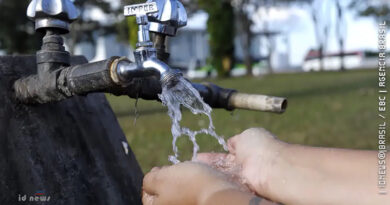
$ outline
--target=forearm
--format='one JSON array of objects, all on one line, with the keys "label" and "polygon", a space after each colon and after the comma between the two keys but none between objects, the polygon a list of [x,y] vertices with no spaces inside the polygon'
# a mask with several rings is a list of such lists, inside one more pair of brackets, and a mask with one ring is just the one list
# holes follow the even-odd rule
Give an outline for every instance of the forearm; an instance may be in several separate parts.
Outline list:
[{"label": "forearm", "polygon": [[390,202],[389,196],[378,195],[377,189],[377,162],[376,153],[372,151],[363,151],[327,148],[319,148],[286,144],[275,161],[270,175],[268,180],[269,184],[268,191],[271,195],[270,198],[288,204],[337,204],[341,205],[346,204],[382,204]]},{"label": "forearm", "polygon": [[201,205],[252,205],[274,205],[274,203],[264,199],[258,197],[249,193],[244,192],[234,189],[230,189],[226,190],[220,191],[211,195],[200,204]]}]

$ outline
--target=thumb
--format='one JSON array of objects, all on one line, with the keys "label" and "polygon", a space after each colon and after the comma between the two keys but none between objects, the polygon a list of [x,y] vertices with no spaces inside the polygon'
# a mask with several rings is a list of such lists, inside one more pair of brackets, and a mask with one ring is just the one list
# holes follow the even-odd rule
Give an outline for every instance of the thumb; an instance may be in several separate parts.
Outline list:
[{"label": "thumb", "polygon": [[236,140],[237,142],[236,138],[238,137],[235,136],[231,138],[230,138],[227,143],[229,153],[234,155],[236,152]]}]

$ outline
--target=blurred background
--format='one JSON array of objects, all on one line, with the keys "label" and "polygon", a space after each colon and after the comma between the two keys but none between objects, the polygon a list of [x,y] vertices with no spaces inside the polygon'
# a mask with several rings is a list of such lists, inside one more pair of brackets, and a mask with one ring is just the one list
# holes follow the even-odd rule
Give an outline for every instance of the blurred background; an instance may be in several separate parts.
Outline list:
[{"label": "blurred background", "polygon": [[[378,24],[386,20],[390,23],[390,3],[386,0],[223,0],[218,1],[202,0],[183,0],[189,17],[187,26],[181,29],[176,37],[169,39],[167,48],[171,55],[169,64],[184,71],[186,77],[199,82],[208,81],[224,87],[236,89],[243,92],[264,94],[287,97],[289,101],[287,112],[282,115],[239,110],[231,112],[223,110],[213,110],[214,124],[218,133],[226,139],[251,127],[264,127],[277,135],[281,139],[288,142],[320,146],[366,149],[377,149],[377,127],[379,120],[377,116],[378,101],[377,88]],[[143,2],[128,0],[73,0],[80,12],[80,19],[72,24],[71,32],[65,36],[67,50],[76,55],[83,55],[90,61],[98,61],[113,56],[125,56],[134,60],[132,53],[137,39],[137,26],[134,18],[124,18],[122,13],[124,5]],[[133,150],[144,171],[148,171],[152,166],[168,165],[168,155],[172,153],[171,123],[165,108],[160,103],[106,95]],[[26,10],[30,0],[0,0],[0,55],[34,54],[40,47],[42,34],[35,33],[33,23],[26,18]],[[208,120],[201,116],[195,116],[184,109],[182,125],[195,129],[207,126]],[[209,136],[198,136],[201,151],[222,151],[217,142]],[[187,138],[179,138],[178,145],[182,160],[190,160],[192,145]]]}]

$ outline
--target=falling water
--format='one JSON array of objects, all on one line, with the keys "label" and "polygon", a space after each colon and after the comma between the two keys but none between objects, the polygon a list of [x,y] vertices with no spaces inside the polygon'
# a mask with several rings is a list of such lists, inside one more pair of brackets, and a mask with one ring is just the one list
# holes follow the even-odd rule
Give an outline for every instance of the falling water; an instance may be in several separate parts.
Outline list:
[{"label": "falling water", "polygon": [[[225,141],[223,137],[217,135],[212,121],[211,114],[212,109],[209,105],[205,103],[197,90],[186,80],[182,77],[179,77],[177,84],[172,87],[168,86],[163,86],[162,92],[159,97],[164,105],[168,107],[168,114],[172,121],[172,125],[171,130],[173,138],[172,144],[173,148],[174,155],[169,156],[169,161],[175,164],[179,163],[178,156],[178,149],[176,145],[176,142],[179,137],[184,135],[189,137],[189,138],[193,144],[193,155],[192,160],[196,159],[196,156],[199,149],[199,146],[196,141],[196,136],[199,134],[207,134],[212,136],[217,139],[218,143],[227,151],[227,146]],[[180,122],[182,118],[181,105],[187,108],[194,114],[203,114],[207,116],[209,120],[209,124],[208,128],[204,128],[197,131],[193,131],[188,128],[180,126]]]}]

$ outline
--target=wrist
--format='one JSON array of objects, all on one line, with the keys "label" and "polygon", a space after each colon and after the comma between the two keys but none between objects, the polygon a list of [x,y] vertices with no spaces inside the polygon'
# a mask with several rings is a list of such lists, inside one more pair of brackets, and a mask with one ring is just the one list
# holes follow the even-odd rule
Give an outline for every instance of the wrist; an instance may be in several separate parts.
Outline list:
[{"label": "wrist", "polygon": [[208,194],[203,200],[198,203],[198,205],[217,205],[221,204],[225,205],[236,204],[241,204],[249,202],[252,198],[256,196],[246,192],[243,192],[235,188],[228,188],[226,189],[221,190]]},{"label": "wrist", "polygon": [[287,143],[274,139],[268,143],[266,148],[262,150],[257,151],[256,155],[253,156],[258,159],[253,159],[252,163],[249,163],[254,165],[252,169],[252,174],[249,175],[253,177],[247,179],[253,187],[250,188],[255,191],[259,195],[261,195],[274,200],[279,201],[276,193],[278,193],[277,183],[274,183],[280,180],[280,172],[283,172],[286,162],[286,156],[289,156],[290,150],[291,145]]},{"label": "wrist", "polygon": [[290,183],[287,183],[287,181],[291,182],[291,173],[295,172],[294,167],[290,165],[289,159],[294,153],[294,149],[295,145],[286,143],[281,141],[277,141],[279,142],[274,145],[273,151],[274,150],[270,157],[271,160],[265,170],[266,176],[264,180],[261,185],[263,186],[264,191],[262,194],[268,198],[275,201],[286,203],[287,196],[286,193],[289,193],[290,187],[289,188]]},{"label": "wrist", "polygon": [[203,185],[199,192],[197,202],[196,204],[201,205],[205,205],[210,204],[211,199],[214,198],[217,193],[224,193],[228,191],[238,190],[237,186],[231,183],[226,180],[226,181],[221,182],[213,181],[209,181],[209,183],[205,185]]}]

